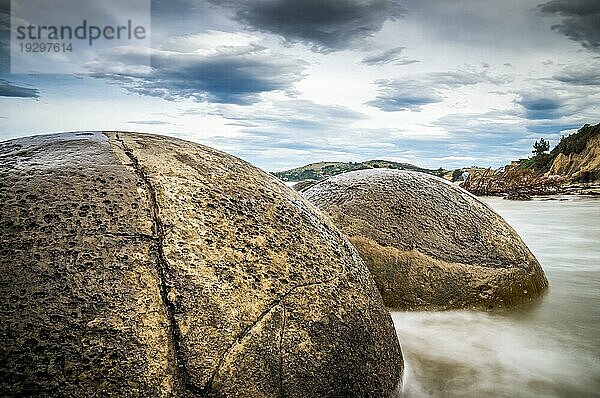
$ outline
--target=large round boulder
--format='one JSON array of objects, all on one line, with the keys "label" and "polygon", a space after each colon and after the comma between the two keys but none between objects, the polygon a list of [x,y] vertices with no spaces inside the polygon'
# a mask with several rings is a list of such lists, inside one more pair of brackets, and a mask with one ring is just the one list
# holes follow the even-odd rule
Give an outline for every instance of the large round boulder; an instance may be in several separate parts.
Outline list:
[{"label": "large round boulder", "polygon": [[234,157],[203,146],[171,138],[131,133],[95,132],[39,136],[0,143],[0,396],[137,397],[292,397],[391,396],[398,389],[403,369],[402,356],[391,318],[364,263],[342,234],[319,215],[312,205],[271,176]]},{"label": "large round boulder", "polygon": [[371,271],[386,304],[390,307],[405,309],[439,309],[468,308],[489,309],[509,306],[529,301],[542,293],[548,283],[539,263],[517,234],[500,216],[471,194],[443,179],[422,173],[394,170],[381,169],[350,172],[330,178],[303,191],[304,196],[329,215],[333,221],[347,236],[359,252]]}]

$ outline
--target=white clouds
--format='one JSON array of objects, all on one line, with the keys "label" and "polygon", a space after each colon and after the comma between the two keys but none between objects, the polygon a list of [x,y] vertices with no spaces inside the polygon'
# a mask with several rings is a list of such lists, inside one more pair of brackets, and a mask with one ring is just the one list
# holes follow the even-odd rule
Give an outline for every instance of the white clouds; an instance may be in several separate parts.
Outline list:
[{"label": "white clouds", "polygon": [[[165,49],[151,50],[152,68],[145,68],[137,62],[138,54],[135,49],[129,48],[126,54],[104,53],[105,57],[99,62],[87,64],[95,77],[120,84],[128,91],[142,95],[158,97],[170,100],[192,99],[199,102],[249,104],[257,102],[261,93],[272,91],[293,90],[293,84],[304,77],[304,62],[296,59],[279,57],[267,48],[254,43],[250,36],[211,31],[206,34],[173,39],[174,45],[187,48],[187,52]],[[220,45],[208,47],[210,37],[219,38],[225,42],[229,39],[237,39],[237,45]],[[145,53],[146,49],[140,49],[141,53]]]},{"label": "white clouds", "polygon": [[206,55],[212,55],[229,48],[230,51],[235,49],[246,48],[252,45],[256,45],[262,40],[254,35],[243,32],[230,32],[214,30],[208,30],[201,33],[170,37],[166,42],[160,45],[161,49],[175,52],[188,53],[196,53]]},{"label": "white clouds", "polygon": [[375,99],[366,103],[387,112],[404,111],[420,111],[425,105],[444,102],[444,90],[452,89],[484,83],[499,85],[511,82],[511,78],[507,76],[491,76],[486,69],[479,72],[472,70],[454,70],[456,71],[436,72],[414,76],[409,79],[382,79],[374,81],[379,89],[379,93]]},{"label": "white clouds", "polygon": [[554,79],[561,82],[579,86],[600,86],[600,63],[596,62],[579,65],[571,65],[553,75]]},{"label": "white clouds", "polygon": [[[44,85],[22,79],[11,85],[27,88],[26,94],[43,93],[38,101],[14,100],[28,105],[4,107],[8,118],[0,120],[3,131],[43,131],[51,128],[125,128],[137,125],[147,131],[167,133],[213,145],[243,157],[267,169],[286,168],[318,160],[360,160],[382,158],[406,161],[432,168],[478,164],[498,166],[529,151],[531,137],[553,136],[586,122],[595,123],[600,113],[600,75],[596,52],[586,50],[565,32],[552,31],[552,24],[562,23],[566,11],[541,13],[536,0],[510,0],[504,1],[458,0],[450,2],[427,0],[406,0],[401,10],[396,0],[293,1],[283,0],[242,2],[234,0],[211,4],[203,1],[176,0],[176,5],[160,0],[153,9],[153,49],[112,49],[87,66],[99,80],[84,79],[65,88],[46,80]],[[73,112],[60,122],[52,117],[67,105]],[[144,67],[140,60],[151,50],[152,67]],[[76,91],[80,104],[67,97]],[[47,95],[60,104],[44,103]],[[103,102],[97,93],[111,93]],[[109,82],[111,86],[105,89],[100,82]],[[323,6],[332,11],[323,15]],[[85,118],[87,112],[97,113]]]},{"label": "white clouds", "polygon": [[362,63],[369,65],[382,65],[390,63],[395,61],[397,62],[402,60],[400,53],[406,48],[404,47],[396,47],[363,58]]}]

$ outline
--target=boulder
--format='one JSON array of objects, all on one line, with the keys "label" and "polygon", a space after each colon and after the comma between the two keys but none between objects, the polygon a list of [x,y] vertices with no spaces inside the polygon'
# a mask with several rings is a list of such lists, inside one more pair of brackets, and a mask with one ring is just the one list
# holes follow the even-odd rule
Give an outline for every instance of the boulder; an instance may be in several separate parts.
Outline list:
[{"label": "boulder", "polygon": [[510,306],[529,301],[541,294],[548,284],[541,266],[514,230],[496,213],[473,195],[443,179],[423,173],[381,169],[356,171],[332,177],[303,191],[304,196],[330,216],[333,221],[347,236],[359,252],[371,271],[387,306],[402,309],[445,309],[468,308],[489,309]]},{"label": "boulder", "polygon": [[301,192],[318,183],[320,181],[311,179],[307,179],[296,183],[292,186],[293,189],[299,192]]},{"label": "boulder", "polygon": [[211,148],[172,138],[132,133],[82,132],[24,138],[0,143],[0,396],[231,397],[290,397],[391,396],[397,391],[403,371],[402,355],[393,324],[366,266],[341,233],[319,215],[312,205],[271,176],[241,160]]}]

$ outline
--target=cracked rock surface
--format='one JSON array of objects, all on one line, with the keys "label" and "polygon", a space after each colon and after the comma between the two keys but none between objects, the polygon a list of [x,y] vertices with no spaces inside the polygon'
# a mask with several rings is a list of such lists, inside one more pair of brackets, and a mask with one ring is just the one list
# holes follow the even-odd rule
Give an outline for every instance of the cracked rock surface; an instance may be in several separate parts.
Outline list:
[{"label": "cracked rock surface", "polygon": [[422,173],[395,170],[381,169],[355,171],[332,177],[303,191],[306,198],[327,213],[358,250],[371,271],[387,306],[403,309],[442,309],[465,308],[490,309],[510,306],[529,301],[541,294],[549,284],[539,263],[514,230],[496,213],[478,199],[464,190],[440,178]]},{"label": "cracked rock surface", "polygon": [[0,396],[241,397],[387,397],[397,393],[403,370],[403,359],[393,324],[369,271],[348,241],[305,200],[269,175],[236,158],[204,146],[172,138],[132,133],[96,132],[47,135],[0,142]]}]

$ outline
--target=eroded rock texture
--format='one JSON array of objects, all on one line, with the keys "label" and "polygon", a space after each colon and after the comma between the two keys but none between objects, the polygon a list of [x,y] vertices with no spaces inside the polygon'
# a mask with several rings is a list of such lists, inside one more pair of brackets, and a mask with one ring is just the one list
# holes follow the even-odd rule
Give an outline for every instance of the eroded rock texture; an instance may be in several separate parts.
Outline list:
[{"label": "eroded rock texture", "polygon": [[356,171],[333,177],[303,191],[304,196],[327,213],[355,246],[370,269],[386,304],[391,307],[406,309],[497,308],[526,302],[541,294],[547,286],[547,280],[538,262],[517,234],[501,217],[471,194],[442,179],[422,173],[383,169]]},{"label": "eroded rock texture", "polygon": [[340,233],[321,218],[310,204],[267,174],[238,159],[203,146],[171,138],[139,134],[109,133],[74,133],[26,138],[0,143],[0,396],[287,397],[389,396],[395,393],[403,371],[402,356],[393,325],[367,268]]}]

